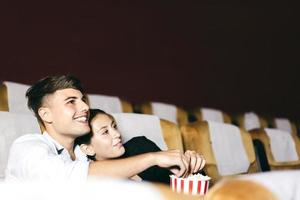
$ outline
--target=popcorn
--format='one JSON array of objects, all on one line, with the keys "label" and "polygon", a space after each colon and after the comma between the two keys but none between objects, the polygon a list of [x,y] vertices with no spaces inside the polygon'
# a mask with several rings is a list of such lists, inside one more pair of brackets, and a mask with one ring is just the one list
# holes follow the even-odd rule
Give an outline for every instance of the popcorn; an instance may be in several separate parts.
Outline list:
[{"label": "popcorn", "polygon": [[181,178],[177,177],[174,175],[170,175],[170,186],[172,190],[180,193],[181,192],[185,193],[186,194],[199,195],[203,195],[207,192],[209,185],[209,181],[211,178],[207,176],[204,176],[200,174],[196,174],[185,178]]}]

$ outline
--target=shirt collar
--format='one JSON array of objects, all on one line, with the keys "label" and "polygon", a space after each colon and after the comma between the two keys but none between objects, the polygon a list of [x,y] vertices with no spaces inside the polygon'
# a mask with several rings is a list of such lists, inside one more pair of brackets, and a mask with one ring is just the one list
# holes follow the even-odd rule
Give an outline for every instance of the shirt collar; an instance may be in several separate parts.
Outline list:
[{"label": "shirt collar", "polygon": [[[53,151],[54,151],[58,154],[56,155],[62,155],[60,156],[66,157],[67,160],[69,160],[70,156],[68,152],[69,151],[63,151],[66,149],[60,144],[45,131],[43,133],[44,138],[48,141],[47,142],[52,145]],[[79,145],[76,145],[74,148],[74,152],[77,160],[87,161],[87,159],[86,154],[83,153],[80,148]]]},{"label": "shirt collar", "polygon": [[53,144],[55,148],[58,155],[60,155],[64,149],[64,147],[60,144],[45,131],[43,133],[44,136],[47,140],[48,141]]}]

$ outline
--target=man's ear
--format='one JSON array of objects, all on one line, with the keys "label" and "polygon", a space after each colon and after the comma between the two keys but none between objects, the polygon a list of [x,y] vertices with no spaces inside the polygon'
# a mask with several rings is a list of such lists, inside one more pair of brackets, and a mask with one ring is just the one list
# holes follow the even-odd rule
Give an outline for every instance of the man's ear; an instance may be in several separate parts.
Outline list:
[{"label": "man's ear", "polygon": [[43,121],[47,123],[52,123],[52,115],[49,109],[50,108],[44,107],[40,107],[38,111],[38,113],[40,117],[42,120]]},{"label": "man's ear", "polygon": [[80,147],[80,148],[86,155],[90,156],[94,156],[96,154],[93,147],[90,145],[85,144],[81,144]]}]

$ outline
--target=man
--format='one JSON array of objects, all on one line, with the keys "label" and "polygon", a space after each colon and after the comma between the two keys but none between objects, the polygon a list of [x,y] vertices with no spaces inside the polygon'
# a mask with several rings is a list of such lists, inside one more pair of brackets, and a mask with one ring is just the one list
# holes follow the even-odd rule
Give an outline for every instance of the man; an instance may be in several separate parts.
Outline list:
[{"label": "man", "polygon": [[188,151],[184,154],[179,151],[175,150],[147,153],[129,158],[122,159],[88,162],[85,156],[80,150],[78,146],[74,146],[74,142],[76,138],[89,132],[90,128],[88,122],[89,110],[80,81],[72,76],[53,76],[44,78],[28,89],[26,95],[28,99],[28,107],[33,111],[45,130],[42,135],[36,134],[22,136],[15,141],[11,148],[6,171],[6,179],[15,179],[23,181],[28,180],[48,180],[65,179],[81,181],[86,180],[88,176],[111,176],[123,178],[131,177],[148,168],[155,165],[162,167],[169,168],[176,176],[186,176],[203,168],[205,161],[201,156],[192,151]]}]

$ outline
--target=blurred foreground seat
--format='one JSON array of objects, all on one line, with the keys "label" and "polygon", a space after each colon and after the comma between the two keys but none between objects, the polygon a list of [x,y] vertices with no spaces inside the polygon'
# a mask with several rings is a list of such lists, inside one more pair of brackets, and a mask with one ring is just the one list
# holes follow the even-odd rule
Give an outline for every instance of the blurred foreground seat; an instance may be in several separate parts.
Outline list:
[{"label": "blurred foreground seat", "polygon": [[205,200],[241,200],[239,199],[248,200],[296,200],[300,199],[300,186],[299,182],[300,176],[300,170],[286,170],[284,171],[268,172],[252,174],[239,176],[232,179],[225,179],[221,181],[211,188],[205,198]]},{"label": "blurred foreground seat", "polygon": [[94,178],[85,183],[59,182],[36,182],[14,183],[0,183],[0,189],[1,199],[18,200],[18,199],[27,200],[39,200],[68,199],[76,200],[89,199],[111,199],[118,200],[122,199],[139,200],[189,200],[195,200],[200,198],[198,197],[175,193],[171,191],[168,186],[144,183],[125,180],[113,179],[102,177],[104,178]]}]

